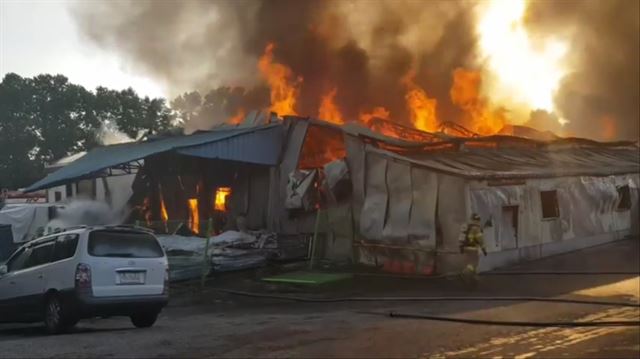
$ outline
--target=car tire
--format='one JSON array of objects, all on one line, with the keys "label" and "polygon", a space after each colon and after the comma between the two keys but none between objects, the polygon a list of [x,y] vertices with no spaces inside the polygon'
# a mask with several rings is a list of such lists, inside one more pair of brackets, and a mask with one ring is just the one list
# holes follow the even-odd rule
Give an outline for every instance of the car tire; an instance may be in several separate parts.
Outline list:
[{"label": "car tire", "polygon": [[58,295],[52,294],[45,300],[44,319],[45,328],[49,334],[58,334],[66,332],[70,328],[77,322],[70,316],[66,307]]},{"label": "car tire", "polygon": [[131,321],[135,327],[140,328],[147,328],[153,326],[157,319],[160,311],[155,311],[153,312],[143,312],[134,314],[130,316]]}]

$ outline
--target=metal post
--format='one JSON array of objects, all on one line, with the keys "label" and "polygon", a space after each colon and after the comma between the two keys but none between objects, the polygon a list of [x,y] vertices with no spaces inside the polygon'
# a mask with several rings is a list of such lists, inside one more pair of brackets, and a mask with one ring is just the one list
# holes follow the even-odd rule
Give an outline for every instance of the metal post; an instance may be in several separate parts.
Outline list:
[{"label": "metal post", "polygon": [[314,232],[311,245],[311,254],[309,262],[309,270],[312,270],[314,264],[316,252],[318,234],[319,230],[320,218],[321,214],[321,210],[319,207],[317,210],[316,220],[315,221]]},{"label": "metal post", "polygon": [[208,256],[208,252],[210,241],[211,236],[213,232],[213,222],[212,218],[209,218],[207,223],[206,238],[205,247],[203,257],[202,269],[201,284],[201,289],[203,289],[205,285],[207,275],[209,274],[209,265],[210,265]]}]

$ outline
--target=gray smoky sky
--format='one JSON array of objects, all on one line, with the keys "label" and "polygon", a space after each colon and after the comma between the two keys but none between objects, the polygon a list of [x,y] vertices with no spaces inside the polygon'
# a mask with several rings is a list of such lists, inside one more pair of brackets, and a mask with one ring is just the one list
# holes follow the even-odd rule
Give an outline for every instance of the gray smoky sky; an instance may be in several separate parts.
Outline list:
[{"label": "gray smoky sky", "polygon": [[640,1],[634,0],[605,1],[593,0],[565,0],[561,1],[536,1],[529,5],[526,22],[534,33],[553,33],[565,36],[570,40],[569,61],[573,71],[564,78],[555,100],[564,117],[571,121],[567,127],[568,132],[580,136],[604,138],[605,118],[611,118],[618,138],[635,139],[639,138],[640,107]]},{"label": "gray smoky sky", "polygon": [[[337,87],[336,103],[346,118],[356,118],[359,112],[381,105],[390,110],[393,118],[401,122],[408,120],[404,97],[406,90],[400,79],[411,69],[416,70],[416,83],[438,101],[438,118],[457,120],[460,110],[452,104],[449,95],[453,72],[458,66],[478,70],[482,65],[477,56],[474,23],[475,2],[450,0],[412,1],[394,0],[384,1],[258,0],[208,1],[204,0],[162,1],[132,0],[78,3],[71,11],[83,35],[99,46],[116,52],[138,69],[168,84],[173,95],[192,90],[206,92],[221,86],[264,87],[257,69],[257,60],[269,42],[275,43],[275,61],[288,65],[296,75],[303,78],[297,108],[301,115],[316,115],[322,95]],[[569,120],[568,131],[576,135],[599,138],[604,115],[612,119],[621,137],[637,137],[639,117],[638,2],[631,0],[607,1],[533,1],[527,8],[527,26],[533,34],[559,33],[571,39],[570,49],[573,72],[564,79],[556,99],[561,116]],[[249,103],[256,105],[255,96]]]}]

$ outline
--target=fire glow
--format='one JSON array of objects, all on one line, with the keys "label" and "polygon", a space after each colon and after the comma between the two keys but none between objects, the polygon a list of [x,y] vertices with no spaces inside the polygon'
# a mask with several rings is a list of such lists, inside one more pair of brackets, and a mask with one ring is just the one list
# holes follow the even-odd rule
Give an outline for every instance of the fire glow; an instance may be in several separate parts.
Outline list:
[{"label": "fire glow", "polygon": [[[503,127],[508,122],[500,110],[492,108],[487,98],[481,95],[482,85],[482,74],[478,71],[459,68],[452,73],[452,82],[450,93],[452,103],[460,108],[464,114],[463,118],[465,125],[469,127],[473,133],[488,135],[498,133]],[[295,107],[298,100],[301,78],[296,78],[290,68],[274,61],[274,44],[268,44],[258,63],[258,67],[270,89],[271,106],[267,109],[281,115],[296,115],[297,111]],[[406,90],[405,97],[407,111],[409,115],[409,123],[416,129],[427,132],[437,132],[442,123],[451,121],[441,121],[437,116],[437,100],[429,96],[426,91],[416,83],[416,74],[414,70],[410,70],[400,81]],[[337,87],[333,87],[321,97],[318,112],[319,119],[332,123],[340,125],[346,122],[335,100],[339,92]],[[397,137],[397,133],[390,131],[383,126],[374,126],[372,119],[395,120],[384,106],[375,106],[367,110],[361,110],[357,119],[362,123],[381,133]],[[226,122],[233,124],[239,124],[244,116],[244,110],[240,109],[237,114]]]},{"label": "fire glow", "polygon": [[343,124],[344,120],[339,110],[334,102],[337,92],[337,88],[334,87],[329,93],[322,97],[321,104],[318,113],[319,118],[332,123],[339,124]]},{"label": "fire glow", "polygon": [[229,187],[219,187],[216,191],[214,197],[214,210],[225,212],[227,209],[227,198],[231,193],[231,188]]},{"label": "fire glow", "polygon": [[160,211],[162,222],[166,225],[168,221],[169,218],[164,199],[161,193],[160,198]]},{"label": "fire glow", "polygon": [[295,78],[290,68],[282,64],[274,62],[274,57],[273,52],[275,45],[271,43],[266,46],[264,53],[259,59],[258,66],[260,72],[266,81],[270,88],[271,107],[268,109],[281,115],[296,115],[295,107],[299,91],[298,84],[302,82],[302,78]]},{"label": "fire glow", "polygon": [[198,206],[198,198],[191,198],[187,201],[189,212],[189,228],[195,233],[199,233],[200,229],[200,222]]},{"label": "fire glow", "polygon": [[227,122],[232,125],[238,125],[242,122],[245,117],[245,110],[241,108],[240,108],[233,117],[230,118]]},{"label": "fire glow", "polygon": [[561,80],[567,71],[563,65],[563,60],[568,48],[567,44],[559,39],[545,39],[535,46],[524,25],[524,19],[527,3],[523,0],[494,0],[485,2],[479,13],[479,19],[476,31],[479,36],[479,43],[481,51],[488,65],[488,72],[495,82],[491,87],[491,92],[496,98],[526,106],[530,110],[541,109],[552,113],[555,109],[553,98],[559,86]]},{"label": "fire glow", "polygon": [[429,98],[424,90],[415,84],[415,71],[410,71],[402,80],[407,89],[405,97],[410,115],[411,122],[416,129],[428,132],[436,132],[438,125],[438,121],[436,117],[436,108],[437,102],[435,99]]},{"label": "fire glow", "polygon": [[[406,124],[425,132],[438,132],[443,123],[456,122],[476,134],[489,135],[498,133],[507,125],[526,122],[530,111],[541,109],[555,114],[553,98],[561,80],[566,72],[561,65],[566,49],[566,44],[556,39],[544,40],[541,46],[534,46],[524,25],[523,20],[526,8],[526,0],[487,1],[477,9],[478,20],[476,28],[483,63],[487,64],[486,68],[456,68],[451,74],[450,101],[462,111],[459,119],[439,118],[438,101],[419,85],[424,78],[418,78],[414,67],[397,81],[403,86],[407,118],[396,118],[383,106],[372,104],[366,108],[361,108],[357,119],[345,118],[336,98],[342,90],[333,84],[319,97],[317,113],[319,119],[340,125],[350,121],[359,121],[368,126],[373,118],[392,120],[400,124]],[[277,61],[274,53],[278,45],[272,42],[267,44],[258,62],[258,69],[270,91],[270,104],[267,110],[281,115],[297,115],[300,92],[303,79],[295,74],[291,67]],[[239,124],[245,112],[240,109],[227,123]]]}]

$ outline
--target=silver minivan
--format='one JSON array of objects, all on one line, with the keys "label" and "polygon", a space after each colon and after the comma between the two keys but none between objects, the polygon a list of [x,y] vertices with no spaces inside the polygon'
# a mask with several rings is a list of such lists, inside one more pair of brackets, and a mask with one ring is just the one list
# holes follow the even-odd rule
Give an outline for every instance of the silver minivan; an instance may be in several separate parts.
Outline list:
[{"label": "silver minivan", "polygon": [[153,233],[137,227],[115,226],[73,228],[34,240],[17,249],[0,269],[0,322],[34,322],[43,321],[49,333],[61,333],[72,327],[81,319],[94,317],[129,316],[136,327],[149,327],[153,325],[162,309],[168,302],[168,263],[166,255]]}]

